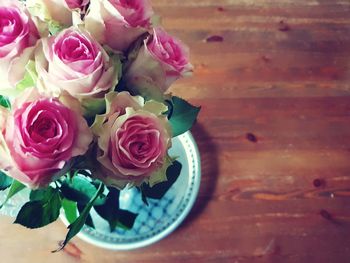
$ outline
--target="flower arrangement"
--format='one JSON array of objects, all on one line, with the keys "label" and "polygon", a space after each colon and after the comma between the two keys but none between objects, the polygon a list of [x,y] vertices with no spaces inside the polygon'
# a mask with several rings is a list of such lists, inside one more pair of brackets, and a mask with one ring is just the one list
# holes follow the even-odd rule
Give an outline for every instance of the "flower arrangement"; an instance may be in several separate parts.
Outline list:
[{"label": "flower arrangement", "polygon": [[[129,211],[119,209],[119,191],[127,187],[137,187],[142,194],[143,200],[147,206],[147,198],[160,198],[179,174],[181,165],[167,152],[171,147],[171,138],[183,133],[191,128],[200,109],[166,91],[177,79],[191,74],[193,68],[189,61],[188,48],[157,25],[152,8],[148,0],[30,0],[24,1],[0,0],[0,181],[0,190],[7,190],[7,197],[2,205],[24,188],[30,188],[29,200],[21,208],[14,222],[29,228],[41,227],[56,221],[62,208],[70,225],[65,239],[56,251],[61,250],[81,229],[84,224],[94,227],[89,211],[94,208],[101,217],[108,221],[111,231],[117,227],[132,228],[137,215]],[[163,189],[156,188],[157,184],[161,184]]]}]

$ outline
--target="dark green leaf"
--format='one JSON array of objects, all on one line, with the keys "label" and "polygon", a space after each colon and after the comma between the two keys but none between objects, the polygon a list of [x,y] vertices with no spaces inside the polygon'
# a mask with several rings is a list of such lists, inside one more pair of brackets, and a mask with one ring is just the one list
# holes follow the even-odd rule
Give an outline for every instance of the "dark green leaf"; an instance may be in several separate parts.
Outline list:
[{"label": "dark green leaf", "polygon": [[94,207],[95,211],[103,218],[107,221],[108,221],[110,228],[111,232],[114,231],[114,230],[117,225],[118,221],[119,201],[119,196],[120,192],[117,188],[109,187],[109,192],[107,196],[105,204],[100,206],[96,205]]},{"label": "dark green leaf", "polygon": [[[85,225],[89,226],[90,227],[95,229],[95,225],[94,224],[90,213],[89,213],[86,219]],[[85,207],[84,205],[79,205],[79,203],[77,207],[80,214],[84,211]]]},{"label": "dark green leaf", "polygon": [[[84,177],[82,176],[76,175],[78,176],[74,176],[71,180],[65,180],[62,184],[61,188],[60,188],[62,193],[65,198],[76,202],[81,205],[86,205],[91,199],[95,193],[96,191],[96,187],[93,182],[91,182]],[[102,205],[105,201],[105,196],[102,195],[97,198],[96,203],[97,204]]]},{"label": "dark green leaf", "polygon": [[17,180],[13,180],[8,193],[6,198],[4,202],[0,207],[0,209],[16,194],[25,188],[27,187],[18,181]]},{"label": "dark green leaf", "polygon": [[32,191],[31,196],[31,200],[22,206],[20,210],[14,223],[23,225],[28,228],[39,228],[47,225],[53,222],[58,218],[60,211],[61,205],[61,201],[58,189],[55,189],[49,186],[48,188],[36,191]]},{"label": "dark green leaf", "polygon": [[0,170],[0,191],[7,189],[12,183],[13,179],[5,174],[5,173]]},{"label": "dark green leaf", "polygon": [[197,107],[193,106],[186,101],[182,99],[175,96],[172,97],[172,102],[173,106],[172,109],[172,113],[169,120],[172,127],[173,133],[173,137],[177,136],[189,130],[192,126],[196,120],[197,117],[201,107]]},{"label": "dark green leaf", "polygon": [[143,185],[141,185],[139,189],[141,192],[141,196],[143,203],[147,206],[149,206],[149,204],[146,196],[143,190]]},{"label": "dark green leaf", "polygon": [[[85,170],[80,170],[76,172],[78,173],[76,174],[79,174],[87,177],[91,177],[91,173]],[[82,165],[87,165],[85,163]]]},{"label": "dark green leaf", "polygon": [[162,182],[157,184],[152,187],[144,183],[141,188],[142,193],[145,197],[146,198],[161,199],[175,182],[179,176],[181,172],[182,166],[180,162],[176,161],[174,161],[172,165],[168,167],[166,174],[167,174],[167,181]]},{"label": "dark green leaf", "polygon": [[119,219],[118,226],[127,229],[132,229],[133,226],[135,221],[138,214],[133,213],[127,210],[120,209],[118,213],[119,213]]},{"label": "dark green leaf", "polygon": [[129,211],[120,209],[119,206],[119,198],[120,192],[118,189],[110,187],[105,204],[100,206],[94,206],[95,211],[103,218],[108,221],[110,228],[111,232],[115,230],[116,227],[120,227],[126,229],[131,229],[137,216],[138,215]]},{"label": "dark green leaf", "polygon": [[0,106],[2,106],[6,108],[10,108],[11,106],[11,104],[8,98],[4,96],[0,95]]},{"label": "dark green leaf", "polygon": [[30,193],[30,201],[41,201],[41,200],[45,201],[51,198],[51,197],[56,190],[51,187],[47,187],[49,188],[45,188],[36,190],[32,190]]},{"label": "dark green leaf", "polygon": [[13,180],[9,190],[9,192],[7,196],[6,201],[13,197],[15,195],[19,192],[25,188],[26,188],[26,186],[20,182],[16,180]]},{"label": "dark green leaf", "polygon": [[65,216],[70,224],[74,222],[77,218],[78,217],[77,210],[77,203],[64,198],[62,201],[62,206],[64,210],[65,214]]},{"label": "dark green leaf", "polygon": [[84,209],[77,219],[70,225],[68,227],[69,230],[64,241],[63,241],[61,245],[57,250],[56,250],[52,252],[57,252],[63,249],[68,242],[77,234],[78,234],[81,229],[84,225],[92,207],[96,200],[103,192],[104,188],[102,183],[100,183],[100,184],[94,195],[87,205],[86,205]]}]

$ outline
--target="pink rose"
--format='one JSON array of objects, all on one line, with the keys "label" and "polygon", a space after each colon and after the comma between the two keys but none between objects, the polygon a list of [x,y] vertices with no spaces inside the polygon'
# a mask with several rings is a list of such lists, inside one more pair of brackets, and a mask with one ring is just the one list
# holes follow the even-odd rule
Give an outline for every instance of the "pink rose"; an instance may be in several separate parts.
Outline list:
[{"label": "pink rose", "polygon": [[6,129],[1,133],[0,140],[0,169],[2,169],[10,176],[28,185],[29,187],[36,188],[45,186],[69,169],[69,162],[73,157],[84,154],[87,150],[92,140],[92,134],[85,120],[78,111],[80,106],[78,101],[66,94],[61,96],[59,99],[41,96],[34,87],[24,91],[23,95],[17,98],[12,106],[12,111],[6,121]]},{"label": "pink rose", "polygon": [[151,25],[151,18],[153,14],[152,8],[148,0],[136,0],[132,1],[128,0],[91,0],[90,10],[85,19],[86,28],[101,44],[106,44],[113,49],[119,51],[126,51],[130,44],[149,29]]},{"label": "pink rose", "polygon": [[170,165],[167,151],[171,144],[171,133],[169,124],[166,117],[162,113],[167,110],[166,106],[157,102],[149,101],[144,104],[142,97],[133,97],[126,92],[108,94],[106,98],[107,102],[107,113],[97,117],[95,122],[92,128],[93,132],[98,139],[98,146],[97,159],[100,164],[102,172],[99,178],[108,184],[121,188],[128,184],[139,185],[143,182],[148,182],[151,184],[165,180],[164,176],[166,168]]},{"label": "pink rose", "polygon": [[65,2],[68,8],[72,10],[77,9],[83,10],[88,4],[89,4],[90,0],[65,0]]},{"label": "pink rose", "polygon": [[177,39],[171,36],[161,29],[158,28],[153,30],[153,35],[146,39],[136,58],[127,71],[126,76],[127,85],[134,93],[149,97],[154,97],[155,93],[163,94],[170,86],[173,82],[182,77],[191,75],[193,68],[189,61],[189,53],[188,48]]},{"label": "pink rose", "polygon": [[105,94],[114,88],[118,80],[118,72],[117,61],[110,58],[104,50],[88,33],[77,28],[72,27],[61,32],[57,35],[42,40],[42,49],[38,49],[36,53],[36,66],[39,77],[39,89],[43,89],[47,93],[55,95],[59,95],[64,90],[73,96],[83,102],[85,107],[91,100],[99,98],[103,99]]},{"label": "pink rose", "polygon": [[10,89],[14,89],[15,85],[23,78],[25,70],[25,66],[33,53],[34,47],[39,37],[38,31],[30,16],[20,2],[12,0],[0,0],[0,84],[1,82],[0,91],[3,95],[5,90]]}]

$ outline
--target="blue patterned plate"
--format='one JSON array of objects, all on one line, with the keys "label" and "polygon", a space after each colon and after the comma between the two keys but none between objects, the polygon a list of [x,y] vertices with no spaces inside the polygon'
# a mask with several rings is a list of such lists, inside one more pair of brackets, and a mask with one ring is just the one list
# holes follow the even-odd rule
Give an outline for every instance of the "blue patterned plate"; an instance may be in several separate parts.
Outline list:
[{"label": "blue patterned plate", "polygon": [[[200,168],[200,158],[197,146],[190,132],[188,132],[173,139],[173,145],[170,151],[170,156],[179,156],[178,160],[182,165],[182,170],[180,175],[175,183],[161,200],[156,200],[148,199],[149,206],[144,205],[141,199],[140,193],[135,189],[129,189],[121,191],[120,198],[120,207],[139,214],[132,230],[126,230],[118,229],[110,233],[108,223],[104,220],[92,209],[91,213],[96,229],[85,226],[78,235],[81,239],[94,245],[108,249],[117,250],[127,250],[134,249],[146,246],[158,241],[173,232],[181,223],[189,213],[194,203],[198,193],[201,175]],[[62,213],[61,218],[66,225],[69,224]]]}]

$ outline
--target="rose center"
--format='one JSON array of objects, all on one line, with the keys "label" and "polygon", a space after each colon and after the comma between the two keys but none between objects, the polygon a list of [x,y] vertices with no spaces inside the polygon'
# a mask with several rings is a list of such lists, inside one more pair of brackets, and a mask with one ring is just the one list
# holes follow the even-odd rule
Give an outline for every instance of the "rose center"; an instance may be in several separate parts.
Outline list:
[{"label": "rose center", "polygon": [[92,57],[92,53],[88,46],[82,41],[78,37],[72,36],[70,36],[63,40],[61,48],[61,53],[63,54],[63,58],[68,60],[70,61],[75,60],[73,61],[91,59]]},{"label": "rose center", "polygon": [[150,149],[150,145],[148,141],[147,142],[143,141],[138,141],[130,144],[130,151],[136,159],[137,158],[142,158],[148,153]]},{"label": "rose center", "polygon": [[46,118],[41,118],[37,120],[36,120],[30,128],[30,134],[33,139],[38,142],[51,138],[55,137],[57,134],[57,128],[55,123],[53,120]]},{"label": "rose center", "polygon": [[0,33],[3,34],[7,34],[12,32],[14,27],[14,21],[7,19],[1,18],[0,21]]},{"label": "rose center", "polygon": [[15,37],[19,35],[23,29],[23,24],[22,26],[21,20],[17,11],[13,9],[9,8],[0,8],[0,46],[2,46],[6,44],[11,43]]}]

